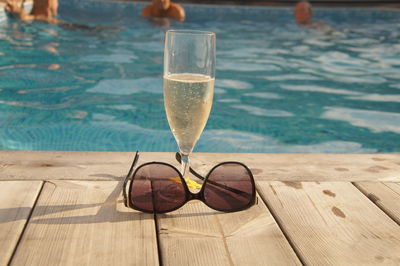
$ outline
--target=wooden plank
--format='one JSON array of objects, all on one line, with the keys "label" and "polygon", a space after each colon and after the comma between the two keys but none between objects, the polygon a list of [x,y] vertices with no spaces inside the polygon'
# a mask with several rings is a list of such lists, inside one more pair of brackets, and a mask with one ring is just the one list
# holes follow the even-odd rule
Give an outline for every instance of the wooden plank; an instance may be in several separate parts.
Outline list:
[{"label": "wooden plank", "polygon": [[400,265],[400,227],[367,198],[354,186],[350,183],[340,182],[275,182],[259,182],[260,193],[266,200],[272,212],[283,229],[305,264],[316,265],[375,265],[381,263],[395,265]]},{"label": "wooden plank", "polygon": [[[193,166],[200,172],[206,173],[210,168],[218,162],[231,160],[244,162],[251,168],[257,180],[307,181],[381,181],[400,182],[400,154],[273,154],[257,154],[243,153],[239,154],[227,153],[193,153],[192,158]],[[0,180],[32,179],[49,180],[61,179],[68,180],[121,180],[126,174],[134,155],[134,152],[93,152],[49,151],[0,151]],[[141,153],[139,164],[150,161],[162,161],[178,165],[174,158],[174,153],[154,152]]]},{"label": "wooden plank", "polygon": [[384,183],[378,182],[359,182],[355,183],[356,187],[360,189],[369,199],[377,205],[390,217],[400,225],[400,183],[394,183],[388,182]]},{"label": "wooden plank", "polygon": [[17,265],[144,265],[158,265],[157,243],[153,216],[133,211],[124,207],[120,196],[122,184],[114,181],[55,181],[45,183],[40,197],[12,262]]},{"label": "wooden plank", "polygon": [[196,201],[188,203],[180,209],[169,214],[158,215],[159,242],[163,264],[168,265],[302,265],[277,225],[274,219],[262,201],[248,210],[234,213],[223,213],[214,211],[201,202]]},{"label": "wooden plank", "polygon": [[33,206],[42,186],[42,181],[0,181],[0,265],[6,265],[9,261],[17,244],[21,234],[22,233]]},{"label": "wooden plank", "polygon": [[251,168],[256,180],[263,181],[363,181],[381,181],[400,182],[400,154],[256,154],[252,153],[242,154],[199,154],[193,153],[193,159],[194,165],[200,172],[205,173],[214,165],[218,162],[231,160],[244,162]]},{"label": "wooden plank", "polygon": [[130,163],[133,159],[134,153],[93,152],[49,151],[0,151],[0,179],[5,180],[14,180],[18,179],[27,180],[35,179],[44,180],[101,180],[120,181],[126,174],[129,169]]}]

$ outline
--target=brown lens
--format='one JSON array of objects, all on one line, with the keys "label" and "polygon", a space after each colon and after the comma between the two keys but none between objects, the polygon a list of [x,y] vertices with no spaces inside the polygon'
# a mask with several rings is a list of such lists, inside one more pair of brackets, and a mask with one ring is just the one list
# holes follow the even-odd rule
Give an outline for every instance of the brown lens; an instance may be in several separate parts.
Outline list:
[{"label": "brown lens", "polygon": [[252,180],[250,171],[244,166],[238,163],[226,163],[220,165],[213,169],[204,185],[204,200],[206,204],[212,208],[223,211],[232,211],[241,210],[249,206],[254,197],[254,184]]},{"label": "brown lens", "polygon": [[171,166],[159,163],[149,163],[151,164],[146,164],[139,168],[133,178],[131,183],[130,196],[132,206],[142,211],[159,213],[171,211],[182,206],[186,201],[186,192],[178,171]]}]

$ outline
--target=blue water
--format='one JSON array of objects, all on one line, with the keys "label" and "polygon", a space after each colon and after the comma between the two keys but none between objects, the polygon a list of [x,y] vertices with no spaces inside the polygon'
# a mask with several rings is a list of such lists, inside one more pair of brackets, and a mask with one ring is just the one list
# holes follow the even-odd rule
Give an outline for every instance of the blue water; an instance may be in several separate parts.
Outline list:
[{"label": "blue water", "polygon": [[164,114],[162,87],[163,40],[166,29],[197,29],[213,31],[217,33],[217,58],[216,91],[212,112],[205,130],[195,149],[204,152],[372,153],[377,152],[400,152],[400,12],[392,10],[354,9],[314,9],[315,20],[323,20],[334,29],[329,32],[299,28],[293,21],[291,8],[222,7],[186,5],[187,21],[158,25],[138,16],[145,3],[128,3],[61,0],[59,12],[62,20],[89,26],[93,29],[76,29],[38,23],[22,23],[13,19],[6,19],[0,12],[0,150],[81,150],[104,151],[175,151],[177,148]]}]

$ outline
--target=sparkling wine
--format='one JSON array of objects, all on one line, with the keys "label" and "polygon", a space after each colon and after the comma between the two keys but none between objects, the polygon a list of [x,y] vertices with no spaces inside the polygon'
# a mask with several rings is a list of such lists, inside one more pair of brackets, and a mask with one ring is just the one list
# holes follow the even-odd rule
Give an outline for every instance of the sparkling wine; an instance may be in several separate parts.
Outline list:
[{"label": "sparkling wine", "polygon": [[182,74],[172,74],[164,77],[164,101],[168,122],[175,138],[183,154],[187,154],[191,153],[205,126],[209,116],[211,109],[214,91],[214,79],[209,76],[198,74],[180,73]]}]

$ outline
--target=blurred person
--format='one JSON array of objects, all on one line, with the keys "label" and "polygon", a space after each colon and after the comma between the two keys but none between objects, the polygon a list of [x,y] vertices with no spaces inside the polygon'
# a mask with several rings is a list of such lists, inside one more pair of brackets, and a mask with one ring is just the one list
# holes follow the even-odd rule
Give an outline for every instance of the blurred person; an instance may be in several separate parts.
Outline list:
[{"label": "blurred person", "polygon": [[185,19],[185,12],[183,8],[183,7],[178,4],[173,3],[172,4],[170,0],[152,0],[152,3],[144,8],[142,11],[142,16],[145,17],[167,18],[171,18],[180,21],[184,21]]},{"label": "blurred person", "polygon": [[106,28],[100,26],[92,27],[84,25],[79,24],[75,24],[60,20],[54,17],[58,15],[58,0],[34,0],[32,10],[28,15],[23,8],[24,1],[16,0],[7,0],[4,9],[7,13],[13,16],[18,18],[23,21],[40,21],[45,22],[51,24],[55,24],[66,27],[72,29],[86,29],[93,30]]},{"label": "blurred person", "polygon": [[312,7],[310,3],[306,0],[301,0],[303,1],[298,2],[295,7],[294,14],[296,22],[300,25],[308,25],[314,23],[311,21],[312,15]]},{"label": "blurred person", "polygon": [[308,28],[320,30],[326,33],[337,35],[340,35],[341,33],[337,31],[324,22],[322,21],[312,21],[313,12],[312,11],[312,7],[310,3],[306,0],[302,0],[296,4],[294,11],[294,16],[296,21],[298,25]]},{"label": "blurred person", "polygon": [[329,27],[325,22],[321,21],[319,21],[315,22],[311,20],[313,15],[312,8],[311,4],[306,0],[302,0],[296,4],[294,12],[295,19],[298,24],[304,26],[311,28],[324,29],[325,27]]},{"label": "blurred person", "polygon": [[55,18],[58,12],[58,0],[34,0],[32,10],[29,14],[24,11],[22,6],[24,2],[19,1],[15,0],[7,0],[4,8],[6,12],[24,21],[35,21],[33,20],[43,21],[52,24],[65,24],[66,22],[61,21]]}]

